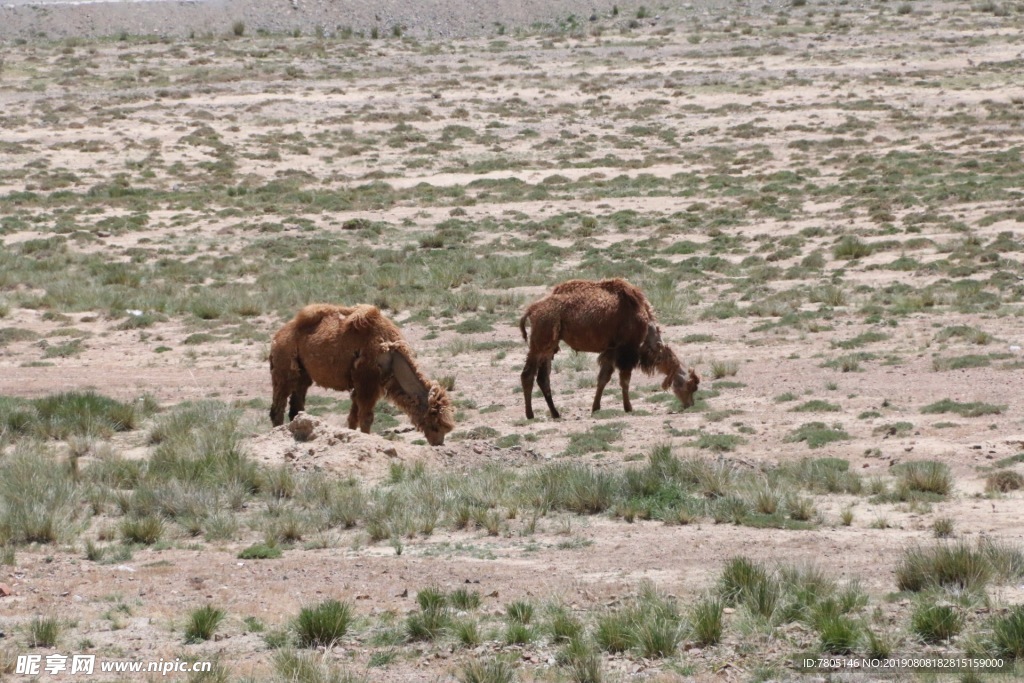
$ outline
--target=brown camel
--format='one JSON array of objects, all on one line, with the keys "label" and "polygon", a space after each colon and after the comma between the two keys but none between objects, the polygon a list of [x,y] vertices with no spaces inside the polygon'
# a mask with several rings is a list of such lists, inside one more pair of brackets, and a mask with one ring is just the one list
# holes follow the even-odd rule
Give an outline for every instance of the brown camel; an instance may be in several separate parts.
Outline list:
[{"label": "brown camel", "polygon": [[[551,361],[562,340],[575,351],[598,353],[599,373],[592,411],[599,410],[603,391],[614,370],[618,368],[624,408],[629,413],[632,409],[628,392],[631,374],[637,364],[646,375],[657,371],[665,375],[662,389],[671,388],[684,407],[691,407],[700,379],[692,367],[686,372],[673,351],[663,343],[652,307],[640,290],[622,278],[597,281],[570,280],[558,285],[546,296],[528,307],[520,320],[520,330],[529,344],[528,356],[521,376],[527,419],[533,419],[532,390],[535,377],[547,403],[551,416],[558,419],[559,413],[553,403],[550,388]],[[527,321],[532,328],[528,338],[526,329]]]},{"label": "brown camel", "polygon": [[270,353],[270,363],[273,393],[270,417],[274,426],[282,425],[285,405],[290,399],[289,420],[304,409],[306,392],[312,383],[331,389],[351,392],[352,404],[348,418],[348,427],[369,433],[374,419],[374,406],[383,394],[409,416],[416,428],[422,431],[431,445],[443,445],[445,435],[454,428],[453,410],[444,387],[423,377],[414,361],[414,356],[397,327],[373,305],[347,307],[324,304],[311,304],[302,309],[274,335]]}]

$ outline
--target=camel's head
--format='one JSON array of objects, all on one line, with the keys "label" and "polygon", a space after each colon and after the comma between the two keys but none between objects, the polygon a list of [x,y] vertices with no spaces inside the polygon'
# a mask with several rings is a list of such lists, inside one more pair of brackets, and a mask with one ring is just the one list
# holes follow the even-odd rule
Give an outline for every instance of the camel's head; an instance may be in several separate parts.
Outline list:
[{"label": "camel's head", "polygon": [[648,332],[640,351],[640,357],[641,369],[651,371],[655,369],[666,376],[662,384],[662,390],[668,390],[670,387],[685,409],[694,406],[694,395],[699,386],[700,378],[693,368],[685,369],[681,362],[671,348],[662,342],[660,329],[652,320],[648,325]]},{"label": "camel's head", "polygon": [[408,414],[415,426],[423,432],[429,444],[433,446],[442,445],[446,434],[454,428],[454,411],[446,391],[442,386],[435,382],[428,380],[419,373],[411,358],[411,351],[403,344],[387,344],[377,359],[383,373],[391,373],[386,390],[390,398]]},{"label": "camel's head", "polygon": [[427,412],[422,421],[422,429],[429,444],[433,446],[443,445],[446,434],[455,427],[454,412],[449,398],[444,388],[433,382],[429,390]]},{"label": "camel's head", "polygon": [[643,344],[640,349],[640,359],[641,369],[647,372],[652,372],[656,370],[667,377],[663,385],[663,389],[667,389],[677,374],[683,372],[683,365],[672,349],[662,341],[660,329],[652,320],[648,325],[648,332]]},{"label": "camel's head", "polygon": [[667,389],[670,383],[673,392],[682,404],[684,409],[694,406],[694,395],[699,388],[700,378],[692,367],[686,373],[681,368],[671,379],[667,378],[663,384],[663,388]]}]

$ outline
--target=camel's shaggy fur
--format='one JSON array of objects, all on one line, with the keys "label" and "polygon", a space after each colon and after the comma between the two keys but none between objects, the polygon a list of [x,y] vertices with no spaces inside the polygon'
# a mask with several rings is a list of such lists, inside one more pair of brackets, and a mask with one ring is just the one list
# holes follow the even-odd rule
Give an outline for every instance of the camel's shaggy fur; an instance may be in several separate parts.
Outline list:
[{"label": "camel's shaggy fur", "polygon": [[431,445],[442,445],[445,435],[454,428],[453,408],[444,388],[424,377],[415,365],[414,355],[396,326],[371,304],[348,307],[325,304],[311,304],[302,309],[274,335],[270,353],[270,363],[273,393],[270,417],[275,426],[282,424],[285,404],[290,400],[289,420],[304,409],[305,394],[312,383],[327,388],[351,392],[352,404],[348,419],[349,428],[369,433],[374,417],[374,406],[383,394],[409,416],[414,425],[423,432]]},{"label": "camel's shaggy fur", "polygon": [[[616,278],[598,281],[570,280],[558,285],[546,296],[528,307],[520,320],[520,329],[529,346],[527,360],[521,376],[527,419],[533,419],[532,394],[534,378],[541,389],[552,417],[560,417],[551,397],[550,384],[551,361],[562,340],[575,351],[598,353],[599,375],[592,410],[599,411],[602,393],[614,370],[618,367],[624,407],[627,412],[632,410],[628,392],[631,373],[637,365],[646,375],[657,371],[665,375],[663,390],[671,387],[685,408],[693,405],[693,395],[701,380],[692,367],[686,372],[673,351],[663,343],[653,309],[642,292],[627,281]],[[528,321],[532,329],[528,338],[526,328]]]}]

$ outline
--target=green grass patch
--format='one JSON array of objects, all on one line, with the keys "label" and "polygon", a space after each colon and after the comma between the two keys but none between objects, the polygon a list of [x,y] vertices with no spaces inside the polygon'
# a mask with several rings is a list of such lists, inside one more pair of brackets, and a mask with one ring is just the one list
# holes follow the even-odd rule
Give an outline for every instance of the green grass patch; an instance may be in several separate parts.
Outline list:
[{"label": "green grass patch", "polygon": [[806,402],[790,409],[790,412],[837,412],[841,411],[841,407],[837,405],[824,400],[816,399]]},{"label": "green grass patch", "polygon": [[802,425],[784,439],[788,442],[804,442],[811,448],[817,448],[832,442],[848,440],[852,437],[839,426],[831,427],[822,422],[813,422]]},{"label": "green grass patch", "polygon": [[997,405],[980,402],[961,403],[950,399],[944,399],[921,408],[921,413],[928,414],[955,413],[963,417],[976,417],[988,415],[996,415],[1001,414],[1006,410],[1006,406]]},{"label": "green grass patch", "polygon": [[620,439],[625,424],[621,422],[611,422],[596,425],[586,432],[570,434],[569,443],[562,455],[571,457],[600,452],[606,452],[612,448],[612,444]]}]

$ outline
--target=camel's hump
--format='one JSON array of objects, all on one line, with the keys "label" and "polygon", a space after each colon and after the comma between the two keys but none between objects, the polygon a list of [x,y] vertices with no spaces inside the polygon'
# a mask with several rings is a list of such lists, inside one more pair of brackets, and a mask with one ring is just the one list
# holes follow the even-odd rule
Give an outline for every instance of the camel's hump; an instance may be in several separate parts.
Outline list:
[{"label": "camel's hump", "polygon": [[372,318],[380,316],[380,312],[375,306],[369,305],[345,306],[323,303],[313,303],[305,306],[298,312],[293,320],[294,325],[299,328],[316,327],[325,317],[334,316],[346,319],[350,318],[354,315],[358,315],[368,321]]}]

